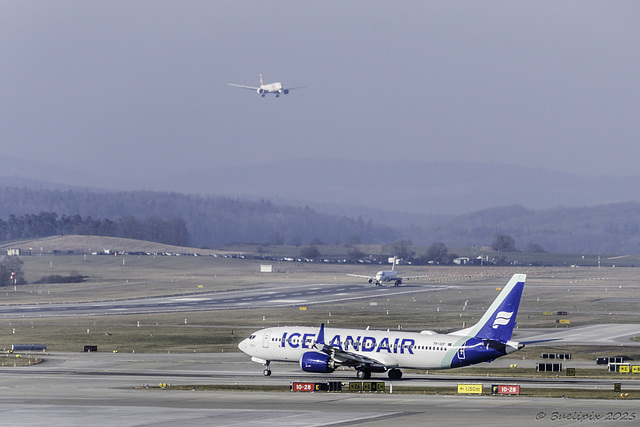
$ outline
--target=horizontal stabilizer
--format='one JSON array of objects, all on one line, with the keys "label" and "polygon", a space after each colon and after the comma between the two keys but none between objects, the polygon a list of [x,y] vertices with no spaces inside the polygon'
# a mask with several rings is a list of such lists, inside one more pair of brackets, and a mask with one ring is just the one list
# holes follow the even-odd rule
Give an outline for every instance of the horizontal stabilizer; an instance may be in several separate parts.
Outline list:
[{"label": "horizontal stabilizer", "polygon": [[562,340],[562,338],[556,338],[552,339],[535,340],[529,341],[521,341],[521,343],[526,345],[539,343],[546,342]]}]

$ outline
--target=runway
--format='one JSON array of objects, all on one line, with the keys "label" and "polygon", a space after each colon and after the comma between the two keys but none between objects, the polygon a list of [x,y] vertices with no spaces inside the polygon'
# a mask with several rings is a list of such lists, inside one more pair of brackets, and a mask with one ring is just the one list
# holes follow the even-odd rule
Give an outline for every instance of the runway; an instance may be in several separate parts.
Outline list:
[{"label": "runway", "polygon": [[[605,401],[486,396],[459,396],[341,393],[245,392],[241,391],[209,392],[148,389],[144,385],[170,384],[277,384],[286,386],[292,381],[305,381],[342,379],[355,380],[351,372],[337,372],[331,375],[316,376],[299,372],[294,364],[277,364],[271,377],[266,378],[261,375],[261,366],[252,362],[243,354],[162,354],[62,353],[46,356],[44,364],[23,368],[1,368],[0,373],[0,412],[3,424],[32,426],[51,425],[78,426],[82,425],[159,426],[179,424],[229,426],[256,424],[287,426],[341,426],[345,425],[386,426],[395,422],[406,426],[445,425],[507,426],[512,425],[567,425],[575,422],[566,419],[589,416],[593,418],[587,425],[604,425],[606,417],[618,417],[618,422],[636,425],[630,417],[638,417],[637,400],[615,400]],[[418,374],[411,374],[395,384],[412,385],[445,383],[450,386],[462,382],[469,382],[468,378],[448,378],[420,379]],[[611,380],[591,380],[609,388]],[[489,384],[500,380],[493,378],[481,382]],[[632,390],[631,385],[624,383],[623,388]]]},{"label": "runway", "polygon": [[640,324],[600,324],[596,325],[586,325],[568,328],[540,329],[516,329],[514,332],[514,340],[520,341],[553,340],[554,344],[570,345],[625,346],[640,346],[640,341],[633,341],[629,338],[640,336]]},{"label": "runway", "polygon": [[[188,354],[60,353],[45,356],[45,362],[36,366],[21,368],[0,368],[0,416],[3,423],[29,426],[54,425],[74,426],[95,425],[141,426],[186,424],[190,425],[243,426],[254,424],[286,426],[388,426],[395,423],[408,426],[441,425],[510,426],[515,425],[609,425],[613,422],[636,426],[638,422],[637,400],[580,400],[495,396],[460,396],[345,393],[246,392],[242,391],[214,392],[159,390],[145,387],[166,383],[177,385],[211,384],[288,386],[292,381],[355,381],[354,371],[338,371],[323,376],[301,372],[296,364],[272,364],[272,377],[263,377],[262,367],[241,353]],[[275,285],[264,288],[112,301],[59,304],[4,305],[0,311],[5,318],[18,318],[200,311],[318,304],[441,290],[453,285],[385,287],[337,284],[315,284],[311,285]],[[627,337],[640,335],[640,324],[624,325],[598,325],[540,330],[517,329],[514,338],[521,341],[554,338],[563,344],[614,345],[640,345],[629,341]],[[488,377],[455,377],[434,373],[428,374],[407,372],[396,385],[452,387],[459,383],[520,383],[524,387],[559,387],[612,389],[614,380],[585,379],[561,377],[543,380]],[[535,367],[535,361],[518,358],[500,358],[490,365],[499,368],[516,362],[520,367]],[[640,381],[631,375],[623,384],[623,390],[640,393]],[[594,369],[591,362],[565,362],[565,368]],[[374,375],[372,380],[389,382],[386,375]]]},{"label": "runway", "polygon": [[177,311],[186,312],[254,308],[273,308],[296,305],[305,305],[342,302],[370,298],[386,298],[397,295],[431,292],[447,288],[443,285],[388,287],[378,287],[369,285],[325,284],[314,284],[312,285],[279,285],[263,288],[218,292],[200,293],[188,295],[177,295],[109,301],[10,305],[0,306],[0,315],[5,318],[61,317],[66,316],[79,316],[101,314],[129,314],[173,312]]}]

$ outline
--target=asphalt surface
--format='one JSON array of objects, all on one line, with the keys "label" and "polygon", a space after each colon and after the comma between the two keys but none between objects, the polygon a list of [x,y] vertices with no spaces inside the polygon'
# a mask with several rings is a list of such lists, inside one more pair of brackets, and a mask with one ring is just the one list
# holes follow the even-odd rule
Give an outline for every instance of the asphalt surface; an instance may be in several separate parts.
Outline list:
[{"label": "asphalt surface", "polygon": [[[511,426],[516,425],[640,425],[638,400],[592,400],[533,398],[522,397],[413,395],[357,393],[330,393],[202,392],[190,390],[188,386],[196,384],[263,385],[288,385],[292,382],[355,381],[354,373],[349,371],[317,376],[300,372],[296,364],[272,364],[272,377],[262,377],[262,367],[241,353],[225,354],[153,354],[65,353],[44,356],[44,363],[34,367],[0,367],[0,418],[3,425],[42,426],[118,425],[122,426],[205,425],[228,426],[264,425],[293,426],[334,426],[351,425],[384,426],[395,423],[408,426],[439,425]],[[275,287],[259,292],[251,290],[102,302],[8,306],[2,307],[2,315],[7,318],[73,316],[92,314],[126,314],[174,311],[212,310],[249,307],[273,307],[331,302],[432,291],[446,285],[383,287],[320,284]],[[565,344],[632,345],[626,338],[640,335],[640,325],[602,325],[544,330],[517,329],[514,338],[522,341],[553,338]],[[392,384],[416,386],[451,386],[461,383],[482,383],[486,386],[497,383],[518,383],[525,387],[559,387],[612,389],[614,380],[577,379],[562,377],[545,380],[487,377],[453,377],[435,374],[405,373],[404,378]],[[506,366],[515,363],[522,367],[534,366],[536,361],[519,359],[514,352],[514,358],[494,361],[493,367]],[[623,384],[623,390],[640,393],[640,381],[631,375]],[[184,385],[183,390],[162,390],[147,388],[162,383]],[[575,368],[593,369],[593,362],[571,362]],[[372,379],[389,383],[383,374]]]},{"label": "asphalt surface", "polygon": [[[308,382],[333,380],[356,381],[352,372],[337,372],[328,376],[316,376],[299,372],[295,364],[275,364],[273,376],[267,378],[262,376],[261,367],[240,353],[218,354],[163,354],[64,353],[44,356],[45,362],[35,366],[19,368],[0,368],[0,416],[4,425],[40,426],[45,425],[68,426],[93,425],[143,426],[154,425],[201,425],[234,426],[253,424],[288,426],[337,426],[348,425],[387,426],[392,422],[407,426],[444,425],[506,426],[511,425],[574,425],[580,417],[591,417],[592,421],[583,419],[578,423],[590,425],[607,425],[606,416],[626,425],[638,425],[638,400],[580,400],[495,396],[467,396],[411,395],[372,393],[216,392],[192,391],[189,385],[202,384],[275,384],[288,386],[292,381]],[[498,378],[449,377],[433,375],[410,374],[394,385],[453,385],[472,382],[487,385],[504,382]],[[587,380],[576,386],[612,388],[612,380]],[[183,385],[183,390],[165,390],[147,387],[161,384]],[[566,387],[565,381],[550,379],[537,386]],[[633,392],[640,388],[639,380],[623,383],[623,389]],[[521,383],[523,387],[532,387],[532,383],[509,379],[507,384]]]},{"label": "asphalt surface", "polygon": [[110,301],[6,305],[0,307],[0,312],[3,318],[57,317],[66,316],[78,316],[98,314],[126,314],[203,311],[251,308],[272,308],[296,305],[304,305],[341,302],[376,297],[380,298],[397,295],[436,291],[446,286],[440,285],[389,287],[381,287],[358,285],[315,284],[317,285],[285,285],[256,290],[257,289],[204,293],[189,295],[178,295]]}]

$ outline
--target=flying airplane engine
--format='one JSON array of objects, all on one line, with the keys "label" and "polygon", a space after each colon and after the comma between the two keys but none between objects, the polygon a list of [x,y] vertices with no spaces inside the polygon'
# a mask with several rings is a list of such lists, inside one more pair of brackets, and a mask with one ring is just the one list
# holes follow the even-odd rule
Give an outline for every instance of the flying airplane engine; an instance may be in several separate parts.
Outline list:
[{"label": "flying airplane engine", "polygon": [[326,354],[318,352],[305,352],[302,356],[300,360],[300,366],[302,370],[307,372],[322,373],[332,373],[335,369],[334,362],[330,356]]},{"label": "flying airplane engine", "polygon": [[266,92],[261,88],[259,88],[255,91],[257,91],[257,93],[263,96],[264,96],[264,92]]},{"label": "flying airplane engine", "polygon": [[285,95],[289,93],[289,89],[284,89],[283,92]]}]

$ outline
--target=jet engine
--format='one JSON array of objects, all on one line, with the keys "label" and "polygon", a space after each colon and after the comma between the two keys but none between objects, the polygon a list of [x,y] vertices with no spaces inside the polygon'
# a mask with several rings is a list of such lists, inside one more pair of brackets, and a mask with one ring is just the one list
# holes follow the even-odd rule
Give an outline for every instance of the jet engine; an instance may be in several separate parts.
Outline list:
[{"label": "jet engine", "polygon": [[300,366],[302,370],[307,372],[322,373],[332,373],[335,369],[334,362],[330,356],[324,353],[316,352],[307,352],[302,355],[300,362]]},{"label": "jet engine", "polygon": [[261,88],[258,88],[257,91],[258,94],[263,95],[265,91]]},{"label": "jet engine", "polygon": [[285,95],[289,93],[289,90],[288,89],[284,89],[283,92]]}]

